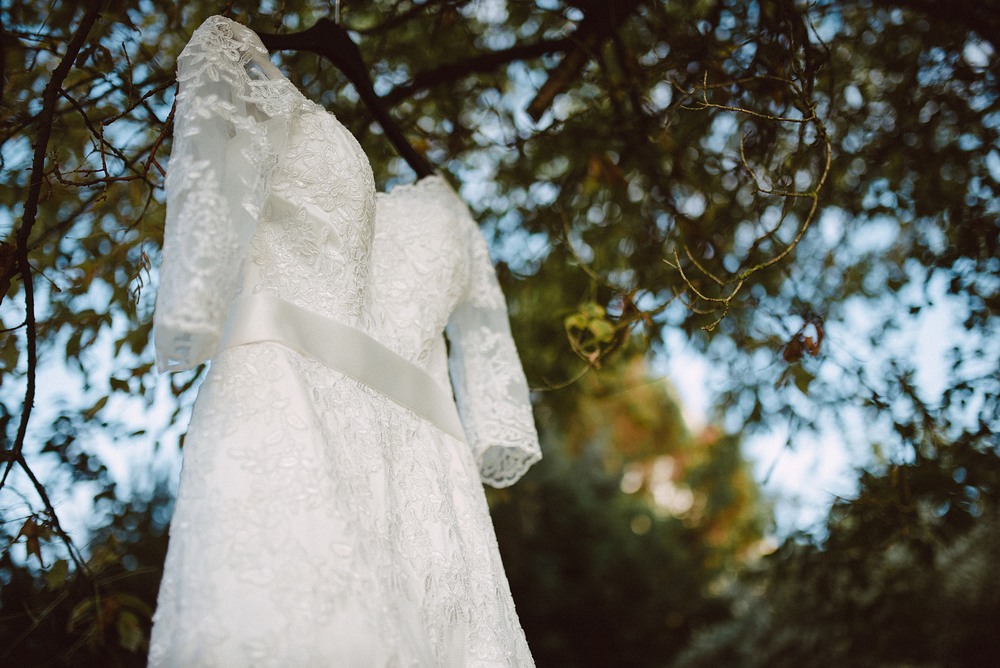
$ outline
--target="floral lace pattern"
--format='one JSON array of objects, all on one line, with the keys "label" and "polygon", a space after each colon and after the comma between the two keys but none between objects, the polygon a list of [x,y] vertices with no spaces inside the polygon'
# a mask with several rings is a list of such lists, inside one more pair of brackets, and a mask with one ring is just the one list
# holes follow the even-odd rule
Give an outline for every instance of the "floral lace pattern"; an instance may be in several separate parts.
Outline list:
[{"label": "floral lace pattern", "polygon": [[[164,255],[154,323],[160,368],[184,369],[212,359],[212,367],[199,393],[184,449],[184,463],[150,649],[150,666],[430,666],[519,667],[532,665],[503,570],[481,483],[509,486],[540,456],[527,387],[509,329],[506,308],[483,238],[464,203],[440,176],[376,195],[370,166],[359,145],[337,119],[309,101],[284,77],[268,78],[267,53],[253,31],[222,17],[211,17],[196,32],[178,60],[178,109],[169,173]],[[460,442],[371,388],[277,343],[256,343],[218,351],[230,307],[238,295],[264,292],[362,330],[425,371],[443,388],[452,387],[469,443]]]},{"label": "floral lace pattern", "polygon": [[252,242],[252,266],[245,284],[253,292],[267,292],[315,312],[354,325],[363,311],[374,229],[375,189],[370,166],[358,143],[336,119],[324,111],[312,109],[299,115],[289,134],[287,147],[279,162],[264,213]]}]

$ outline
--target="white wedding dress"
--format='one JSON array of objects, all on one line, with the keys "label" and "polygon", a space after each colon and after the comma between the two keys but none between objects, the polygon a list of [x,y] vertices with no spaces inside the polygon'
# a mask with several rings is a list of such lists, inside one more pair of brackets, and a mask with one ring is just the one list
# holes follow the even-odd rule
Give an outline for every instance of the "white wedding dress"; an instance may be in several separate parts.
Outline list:
[{"label": "white wedding dress", "polygon": [[256,33],[223,17],[211,17],[197,30],[178,60],[179,89],[167,188],[167,220],[154,325],[159,368],[185,370],[211,359],[184,444],[184,463],[150,646],[151,667],[520,667],[533,665],[508,587],[481,484],[512,485],[540,455],[524,376],[509,330],[505,304],[483,239],[468,210],[443,178],[434,176],[386,194],[376,193],[369,163],[356,141],[333,116],[306,98],[271,64]]}]

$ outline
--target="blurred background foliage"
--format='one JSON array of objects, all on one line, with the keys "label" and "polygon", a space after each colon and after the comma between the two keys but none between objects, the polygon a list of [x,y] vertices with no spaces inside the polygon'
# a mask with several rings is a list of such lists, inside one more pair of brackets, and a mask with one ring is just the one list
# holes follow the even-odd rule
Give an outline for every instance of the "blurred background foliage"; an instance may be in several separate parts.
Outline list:
[{"label": "blurred background foliage", "polygon": [[[769,3],[740,0],[438,0],[345,2],[342,13],[404,133],[454,182],[477,211],[493,249],[536,405],[546,456],[517,486],[488,495],[522,623],[539,666],[983,666],[1000,653],[1000,511],[998,284],[1000,6],[992,0],[777,0]],[[0,665],[142,665],[166,538],[179,441],[200,372],[156,379],[148,337],[160,246],[176,55],[203,18],[223,11],[257,30],[294,32],[333,12],[332,2],[304,0],[200,3],[12,2],[0,3],[0,338],[0,464]],[[832,434],[858,467],[856,491],[834,501],[822,527],[776,533],[770,503],[742,449],[747,436],[776,430],[796,449]],[[311,54],[281,53],[274,59],[303,91],[332,111],[360,139],[383,189],[413,180],[340,72]],[[691,426],[658,361],[679,354],[668,343],[677,332],[712,367],[714,411],[703,426]],[[941,359],[930,363],[912,341],[930,314]]]}]

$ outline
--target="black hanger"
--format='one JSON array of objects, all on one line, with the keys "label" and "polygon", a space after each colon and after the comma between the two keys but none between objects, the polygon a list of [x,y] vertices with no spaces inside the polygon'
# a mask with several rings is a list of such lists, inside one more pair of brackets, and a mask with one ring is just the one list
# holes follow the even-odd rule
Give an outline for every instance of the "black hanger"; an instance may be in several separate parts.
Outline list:
[{"label": "black hanger", "polygon": [[370,110],[395,148],[414,170],[419,179],[435,174],[434,168],[407,140],[397,124],[392,120],[382,99],[376,94],[367,68],[361,56],[360,50],[343,27],[329,19],[321,18],[310,28],[299,33],[287,34],[258,33],[265,47],[271,50],[287,50],[308,51],[325,57],[343,72],[353,84],[362,100]]}]

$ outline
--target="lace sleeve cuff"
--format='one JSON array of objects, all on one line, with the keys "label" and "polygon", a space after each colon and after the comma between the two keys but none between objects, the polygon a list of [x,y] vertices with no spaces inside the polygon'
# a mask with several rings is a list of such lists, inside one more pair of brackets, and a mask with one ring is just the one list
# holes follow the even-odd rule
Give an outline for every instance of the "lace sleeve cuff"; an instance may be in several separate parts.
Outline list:
[{"label": "lace sleeve cuff", "polygon": [[510,329],[506,305],[481,232],[469,216],[468,221],[471,275],[467,293],[453,313],[448,326],[450,349],[449,363],[456,400],[470,446],[477,461],[482,481],[495,487],[506,487],[517,481],[541,456],[527,384]]}]

